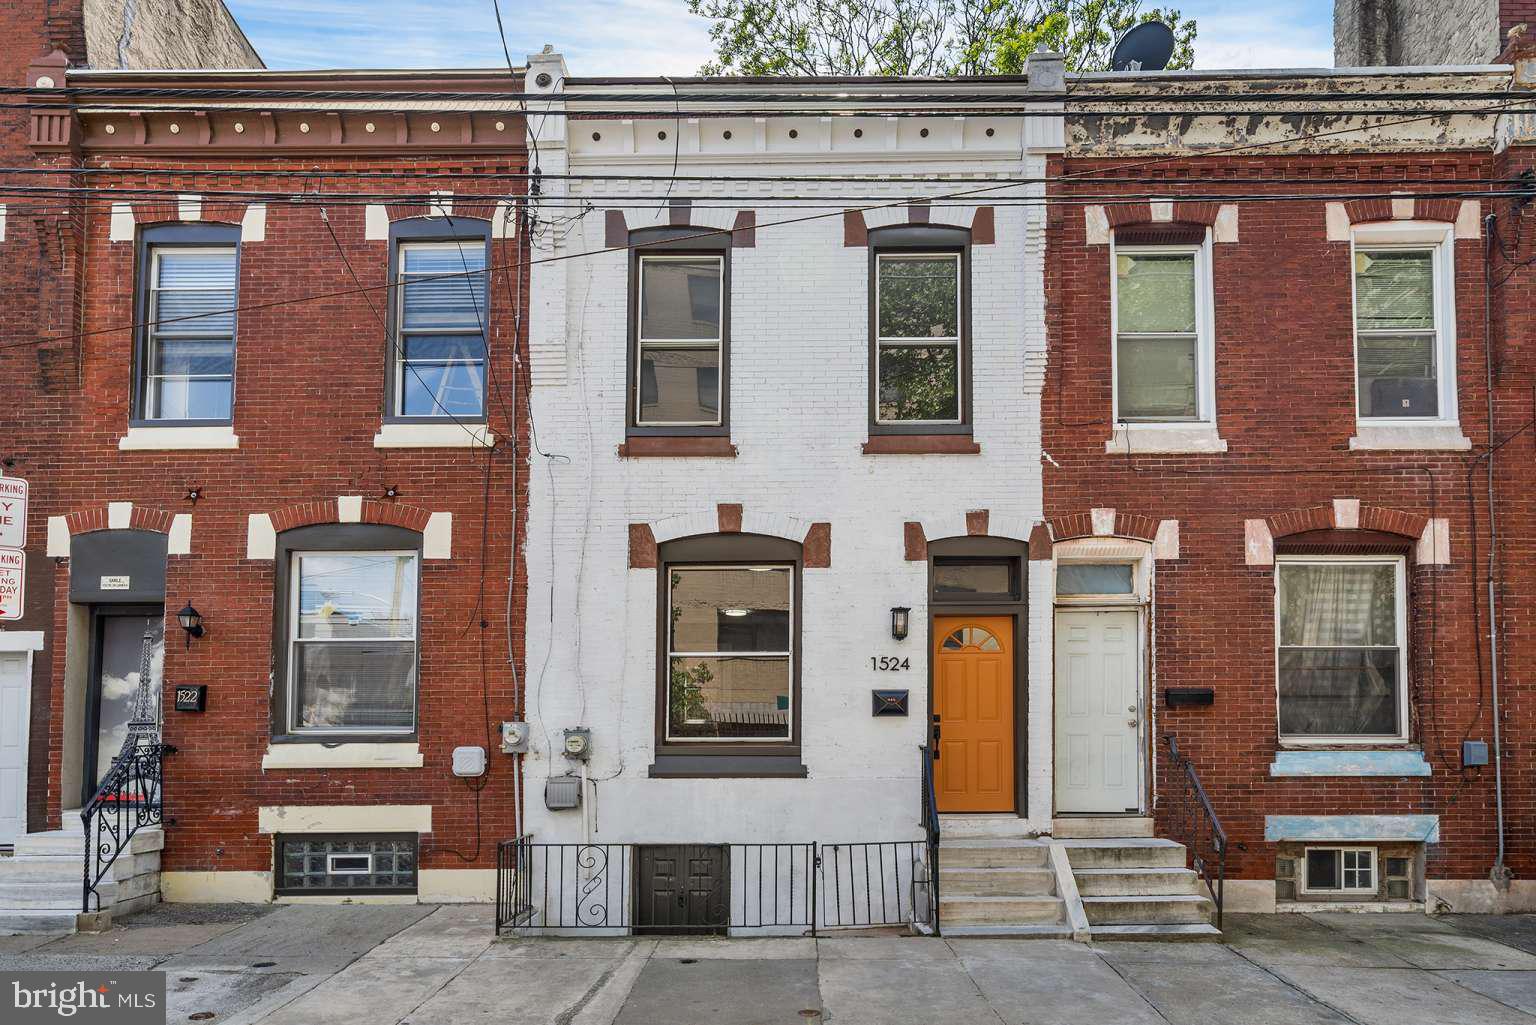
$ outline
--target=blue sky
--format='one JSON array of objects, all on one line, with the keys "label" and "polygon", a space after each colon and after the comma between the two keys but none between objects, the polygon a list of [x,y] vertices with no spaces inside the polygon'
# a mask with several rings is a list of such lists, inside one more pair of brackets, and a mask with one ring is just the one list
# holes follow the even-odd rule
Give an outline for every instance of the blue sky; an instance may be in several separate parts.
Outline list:
[{"label": "blue sky", "polygon": [[[477,67],[504,64],[490,0],[229,0],[225,1],[271,68]],[[549,43],[565,55],[575,75],[693,74],[710,54],[706,20],[688,14],[685,0],[501,0],[508,45],[516,62]],[[1207,68],[1331,66],[1331,0],[1157,0],[1198,21],[1197,66]]]}]

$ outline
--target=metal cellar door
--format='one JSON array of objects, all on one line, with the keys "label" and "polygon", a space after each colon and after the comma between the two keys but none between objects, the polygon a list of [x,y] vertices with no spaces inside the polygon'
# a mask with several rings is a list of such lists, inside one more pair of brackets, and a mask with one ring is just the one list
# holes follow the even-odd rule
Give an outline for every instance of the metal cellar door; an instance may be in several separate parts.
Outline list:
[{"label": "metal cellar door", "polygon": [[725,934],[729,921],[729,867],[727,847],[712,845],[644,845],[637,848],[635,932],[642,933]]}]

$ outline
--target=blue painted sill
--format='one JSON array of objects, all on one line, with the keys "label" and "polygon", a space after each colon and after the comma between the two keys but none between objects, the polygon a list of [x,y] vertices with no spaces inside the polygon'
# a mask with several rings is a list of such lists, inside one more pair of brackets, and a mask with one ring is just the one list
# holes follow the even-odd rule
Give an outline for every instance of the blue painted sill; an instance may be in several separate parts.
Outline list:
[{"label": "blue painted sill", "polygon": [[1270,769],[1271,777],[1315,777],[1319,776],[1356,777],[1423,777],[1431,775],[1431,768],[1420,751],[1412,750],[1287,750],[1277,752]]}]

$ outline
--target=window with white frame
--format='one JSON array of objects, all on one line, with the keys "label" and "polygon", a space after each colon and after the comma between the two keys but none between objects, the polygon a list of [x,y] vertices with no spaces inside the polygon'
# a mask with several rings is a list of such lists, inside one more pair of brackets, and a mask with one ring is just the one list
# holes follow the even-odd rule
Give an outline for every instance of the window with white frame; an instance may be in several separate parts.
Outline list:
[{"label": "window with white frame", "polygon": [[964,349],[963,257],[961,252],[892,251],[875,254],[875,399],[874,422],[878,425],[958,424],[963,421]]},{"label": "window with white frame", "polygon": [[235,347],[235,308],[237,304],[237,248],[233,246],[149,245],[144,303],[146,317],[139,402],[140,420],[177,422],[196,421],[228,422],[232,417]]},{"label": "window with white frame", "polygon": [[1278,732],[1282,740],[1308,742],[1405,741],[1408,732],[1405,561],[1402,557],[1284,556],[1276,561]]},{"label": "window with white frame", "polygon": [[639,257],[636,319],[637,369],[634,400],[634,425],[646,427],[710,427],[722,424],[722,373],[724,338],[724,257],[710,254],[648,255]]},{"label": "window with white frame", "polygon": [[1375,863],[1376,851],[1372,848],[1310,848],[1306,849],[1303,891],[1308,893],[1339,894],[1375,894],[1377,890]]},{"label": "window with white frame", "polygon": [[396,336],[393,357],[392,415],[397,417],[482,419],[485,414],[487,311],[486,242],[478,238],[443,241],[399,242],[397,251]]},{"label": "window with white frame", "polygon": [[1113,247],[1114,395],[1115,421],[1125,423],[1208,423],[1214,419],[1214,359],[1209,290],[1209,251],[1205,244],[1144,246],[1120,245]]},{"label": "window with white frame", "polygon": [[668,565],[667,683],[665,741],[787,741],[792,739],[793,699],[794,565],[765,563],[756,565]]},{"label": "window with white frame", "polygon": [[1456,419],[1452,232],[1449,226],[1401,223],[1356,228],[1353,253],[1353,284],[1358,416],[1363,420],[1451,421]]},{"label": "window with white frame", "polygon": [[415,730],[418,623],[418,559],[416,551],[296,551],[290,554],[290,605],[287,620],[289,657],[287,677],[288,730],[295,734],[409,734]]}]

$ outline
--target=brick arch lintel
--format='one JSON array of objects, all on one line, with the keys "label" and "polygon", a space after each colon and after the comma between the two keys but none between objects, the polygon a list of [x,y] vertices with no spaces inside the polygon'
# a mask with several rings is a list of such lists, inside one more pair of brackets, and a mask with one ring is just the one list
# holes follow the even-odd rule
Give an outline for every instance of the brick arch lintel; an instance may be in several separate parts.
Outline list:
[{"label": "brick arch lintel", "polygon": [[1329,505],[1312,506],[1290,510],[1267,517],[1266,521],[1271,537],[1278,538],[1314,530],[1337,529],[1362,529],[1403,536],[1417,541],[1422,537],[1429,520],[1428,516],[1384,507],[1359,504],[1354,515],[1350,514],[1349,500],[1339,500]]},{"label": "brick arch lintel", "polygon": [[425,531],[432,514],[429,510],[399,503],[365,499],[360,500],[359,518],[343,517],[341,513],[341,499],[334,498],[293,504],[268,512],[274,532],[279,533],[300,527],[343,522],[359,522],[369,524],[396,526],[419,532]]},{"label": "brick arch lintel", "polygon": [[907,521],[903,524],[902,543],[905,561],[926,561],[928,541],[956,537],[990,537],[1017,541],[1032,545],[1038,524],[1023,517],[995,514],[989,509],[965,510],[962,517],[951,517],[941,521],[933,517],[926,522],[917,520]]},{"label": "brick arch lintel", "polygon": [[655,521],[630,523],[628,527],[628,565],[630,569],[655,569],[658,564],[657,548],[660,543],[683,538],[713,534],[745,533],[783,538],[802,545],[802,566],[809,569],[829,568],[831,563],[831,523],[824,521],[812,521],[782,513],[747,512],[741,503],[718,503],[713,511],[701,511],[665,517]]},{"label": "brick arch lintel", "polygon": [[1111,536],[1151,542],[1157,540],[1159,521],[1149,516],[1112,509],[1093,509],[1051,518],[1047,523],[1054,543],[1081,537]]},{"label": "brick arch lintel", "polygon": [[69,558],[72,536],[101,531],[126,529],[150,531],[167,535],[167,554],[171,556],[189,555],[191,550],[192,516],[190,512],[179,513],[165,509],[139,505],[126,501],[119,501],[48,517],[45,552],[49,558]]}]

